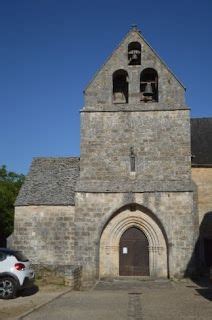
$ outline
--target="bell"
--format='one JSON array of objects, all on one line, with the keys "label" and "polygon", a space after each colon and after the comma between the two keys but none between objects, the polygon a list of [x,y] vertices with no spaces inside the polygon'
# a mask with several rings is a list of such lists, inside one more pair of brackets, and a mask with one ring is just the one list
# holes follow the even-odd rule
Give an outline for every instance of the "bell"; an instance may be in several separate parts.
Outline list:
[{"label": "bell", "polygon": [[132,51],[129,51],[130,56],[131,54],[131,60],[137,60],[140,53],[140,51],[138,50],[131,50]]},{"label": "bell", "polygon": [[144,96],[153,96],[153,92],[151,83],[147,83],[145,89],[145,91],[143,93]]},{"label": "bell", "polygon": [[137,60],[138,57],[136,53],[135,52],[132,56],[132,60]]}]

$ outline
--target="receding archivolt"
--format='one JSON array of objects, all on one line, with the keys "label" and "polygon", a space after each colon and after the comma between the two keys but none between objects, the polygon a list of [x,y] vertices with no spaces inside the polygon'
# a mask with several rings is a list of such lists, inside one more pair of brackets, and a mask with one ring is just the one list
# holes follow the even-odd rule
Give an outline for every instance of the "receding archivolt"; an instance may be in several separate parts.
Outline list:
[{"label": "receding archivolt", "polygon": [[119,276],[119,245],[120,239],[124,232],[131,227],[135,227],[143,231],[148,240],[149,246],[149,256],[150,276],[163,277],[167,277],[167,253],[166,242],[163,234],[158,224],[148,214],[137,208],[134,212],[127,208],[126,208],[111,219],[105,228],[102,234],[100,242],[100,277],[110,277]]}]

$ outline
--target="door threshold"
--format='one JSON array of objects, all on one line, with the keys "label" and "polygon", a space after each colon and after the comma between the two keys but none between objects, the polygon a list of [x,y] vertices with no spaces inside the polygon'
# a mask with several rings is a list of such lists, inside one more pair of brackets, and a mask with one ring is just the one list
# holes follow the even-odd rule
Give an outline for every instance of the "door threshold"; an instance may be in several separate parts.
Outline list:
[{"label": "door threshold", "polygon": [[133,280],[131,281],[136,280],[144,280],[144,281],[148,280],[152,280],[154,279],[149,276],[117,276],[119,277],[115,277],[114,280]]},{"label": "door threshold", "polygon": [[129,281],[136,281],[138,280],[143,281],[154,280],[157,278],[153,278],[149,276],[118,276],[114,277],[102,277],[98,280],[103,281],[111,281],[109,282],[116,281],[124,280]]}]

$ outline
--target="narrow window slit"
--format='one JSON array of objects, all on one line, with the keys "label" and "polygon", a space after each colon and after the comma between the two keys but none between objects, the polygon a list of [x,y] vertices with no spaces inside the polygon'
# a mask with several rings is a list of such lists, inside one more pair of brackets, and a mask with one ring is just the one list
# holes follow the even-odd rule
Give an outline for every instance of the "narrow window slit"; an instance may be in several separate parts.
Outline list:
[{"label": "narrow window slit", "polygon": [[130,168],[131,172],[135,172],[135,154],[133,148],[134,147],[130,147]]}]

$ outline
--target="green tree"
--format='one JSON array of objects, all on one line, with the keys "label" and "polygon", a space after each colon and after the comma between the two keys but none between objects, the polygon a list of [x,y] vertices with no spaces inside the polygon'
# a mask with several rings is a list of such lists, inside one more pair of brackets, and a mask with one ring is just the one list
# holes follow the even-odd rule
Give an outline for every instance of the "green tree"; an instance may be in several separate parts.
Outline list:
[{"label": "green tree", "polygon": [[19,174],[12,172],[7,171],[7,169],[5,165],[4,165],[0,167],[0,237],[4,238],[9,236],[13,231],[14,219],[14,203],[19,191],[21,186],[23,183],[25,178],[23,174]]}]

